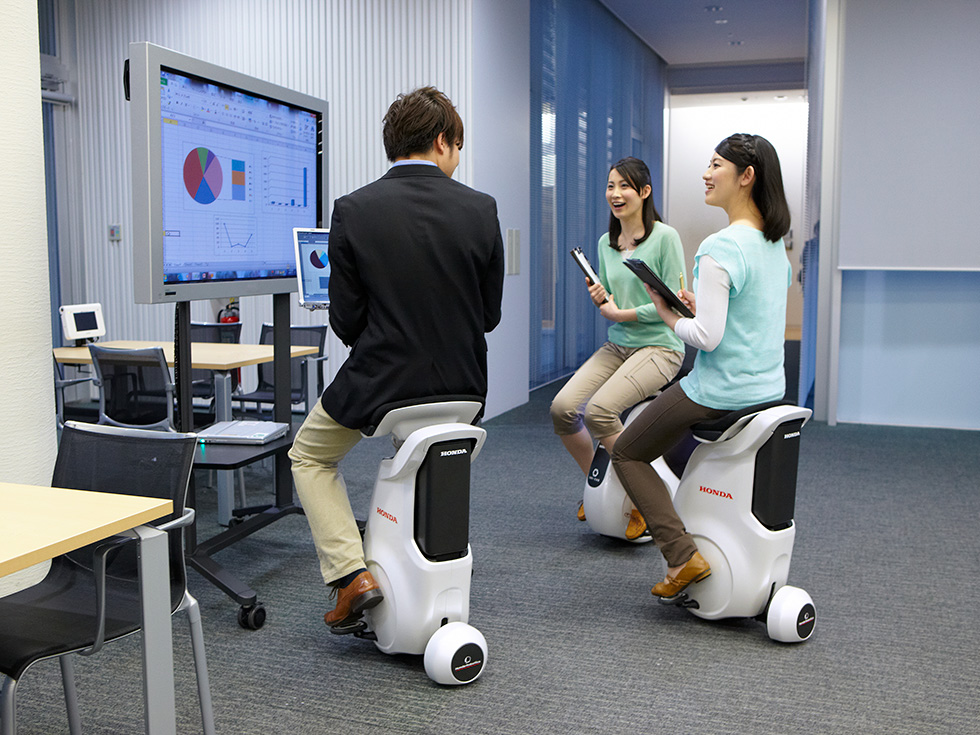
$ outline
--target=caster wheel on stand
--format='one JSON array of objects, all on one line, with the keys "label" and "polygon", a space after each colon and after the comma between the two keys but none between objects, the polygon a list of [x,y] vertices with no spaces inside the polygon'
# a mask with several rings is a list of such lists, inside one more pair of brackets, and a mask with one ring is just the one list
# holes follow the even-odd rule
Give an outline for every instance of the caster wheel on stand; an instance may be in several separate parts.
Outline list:
[{"label": "caster wheel on stand", "polygon": [[238,612],[238,623],[243,629],[258,630],[263,626],[266,618],[266,612],[264,608],[260,603],[256,605],[248,606],[243,605]]},{"label": "caster wheel on stand", "polygon": [[769,604],[766,619],[767,632],[770,638],[777,641],[789,643],[796,643],[805,641],[812,635],[815,624],[815,608],[811,597],[804,589],[786,585],[777,590]]},{"label": "caster wheel on stand", "polygon": [[470,683],[478,678],[485,667],[487,659],[487,646],[485,638],[477,629],[465,623],[459,622],[451,622],[438,629],[428,641],[424,654],[424,665],[426,673],[432,680],[444,685],[460,685]]}]

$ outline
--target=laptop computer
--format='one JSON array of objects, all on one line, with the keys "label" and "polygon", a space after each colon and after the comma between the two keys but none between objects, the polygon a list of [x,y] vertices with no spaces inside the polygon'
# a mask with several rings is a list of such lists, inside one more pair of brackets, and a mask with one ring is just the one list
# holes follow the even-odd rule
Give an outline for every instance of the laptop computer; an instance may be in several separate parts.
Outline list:
[{"label": "laptop computer", "polygon": [[293,228],[295,254],[297,266],[298,291],[300,304],[309,308],[317,307],[322,308],[329,306],[329,286],[330,268],[327,249],[329,238],[329,230],[314,228]]},{"label": "laptop computer", "polygon": [[218,422],[197,432],[199,440],[205,443],[226,444],[246,444],[261,445],[285,435],[290,428],[290,424],[267,421],[241,420]]}]

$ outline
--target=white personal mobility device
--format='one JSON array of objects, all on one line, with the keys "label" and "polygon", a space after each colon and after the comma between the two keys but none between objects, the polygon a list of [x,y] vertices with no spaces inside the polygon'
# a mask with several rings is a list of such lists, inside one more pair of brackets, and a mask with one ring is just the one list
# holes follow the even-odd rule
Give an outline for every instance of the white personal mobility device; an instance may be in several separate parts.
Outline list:
[{"label": "white personal mobility device", "polygon": [[[816,621],[813,601],[803,589],[786,585],[795,537],[794,515],[800,432],[812,411],[797,406],[768,403],[733,412],[717,420],[692,426],[693,436],[698,442],[679,480],[662,457],[652,464],[673,495],[675,508],[711,569],[711,576],[686,588],[680,595],[660,601],[688,608],[693,614],[706,619],[749,617],[765,622],[770,638],[783,642],[802,642],[811,636]],[[610,463],[609,455],[599,446],[587,479],[583,501],[587,521],[596,532],[623,540],[632,505]],[[625,422],[638,415],[649,402],[636,405]]]},{"label": "white personal mobility device", "polygon": [[393,457],[381,461],[364,534],[364,548],[367,567],[383,591],[384,599],[379,605],[365,612],[362,629],[354,632],[356,636],[374,640],[379,649],[390,654],[423,654],[427,676],[443,685],[459,685],[475,681],[486,667],[487,649],[485,637],[468,623],[472,556],[468,541],[470,466],[482,447],[487,432],[471,424],[482,411],[482,403],[474,401],[448,401],[403,406],[388,410],[373,431],[365,430],[365,436],[392,435],[396,450]]}]

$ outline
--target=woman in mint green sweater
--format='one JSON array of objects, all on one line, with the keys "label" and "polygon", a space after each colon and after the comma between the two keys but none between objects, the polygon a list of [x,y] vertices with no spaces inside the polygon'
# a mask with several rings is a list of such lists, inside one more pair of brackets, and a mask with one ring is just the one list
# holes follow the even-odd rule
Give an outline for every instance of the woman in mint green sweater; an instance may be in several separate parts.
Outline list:
[{"label": "woman in mint green sweater", "polygon": [[[575,373],[556,396],[550,410],[556,434],[584,473],[588,473],[594,452],[593,437],[610,453],[623,428],[620,418],[622,411],[656,393],[677,374],[684,358],[683,343],[664,322],[639,279],[622,263],[627,257],[643,260],[666,284],[680,288],[684,269],[683,252],[678,232],[661,221],[653,201],[649,169],[641,160],[630,157],[617,162],[609,172],[606,195],[610,210],[609,231],[599,240],[599,284],[587,282],[592,301],[610,323],[606,342]],[[626,532],[629,538],[636,538],[647,529],[641,515],[635,511]],[[579,520],[586,520],[580,505]]]}]

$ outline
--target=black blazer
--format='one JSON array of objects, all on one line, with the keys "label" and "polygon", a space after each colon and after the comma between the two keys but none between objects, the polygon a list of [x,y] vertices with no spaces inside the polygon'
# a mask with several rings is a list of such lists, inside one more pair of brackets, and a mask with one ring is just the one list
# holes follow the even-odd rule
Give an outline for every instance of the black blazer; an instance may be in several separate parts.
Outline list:
[{"label": "black blazer", "polygon": [[338,423],[357,430],[367,425],[374,410],[386,403],[429,396],[465,394],[487,396],[486,336],[500,322],[503,281],[503,249],[495,200],[446,176],[438,167],[416,164],[393,167],[384,177],[334,202],[328,249],[330,267],[330,324],[337,336],[353,350],[321,397],[323,408]]}]

